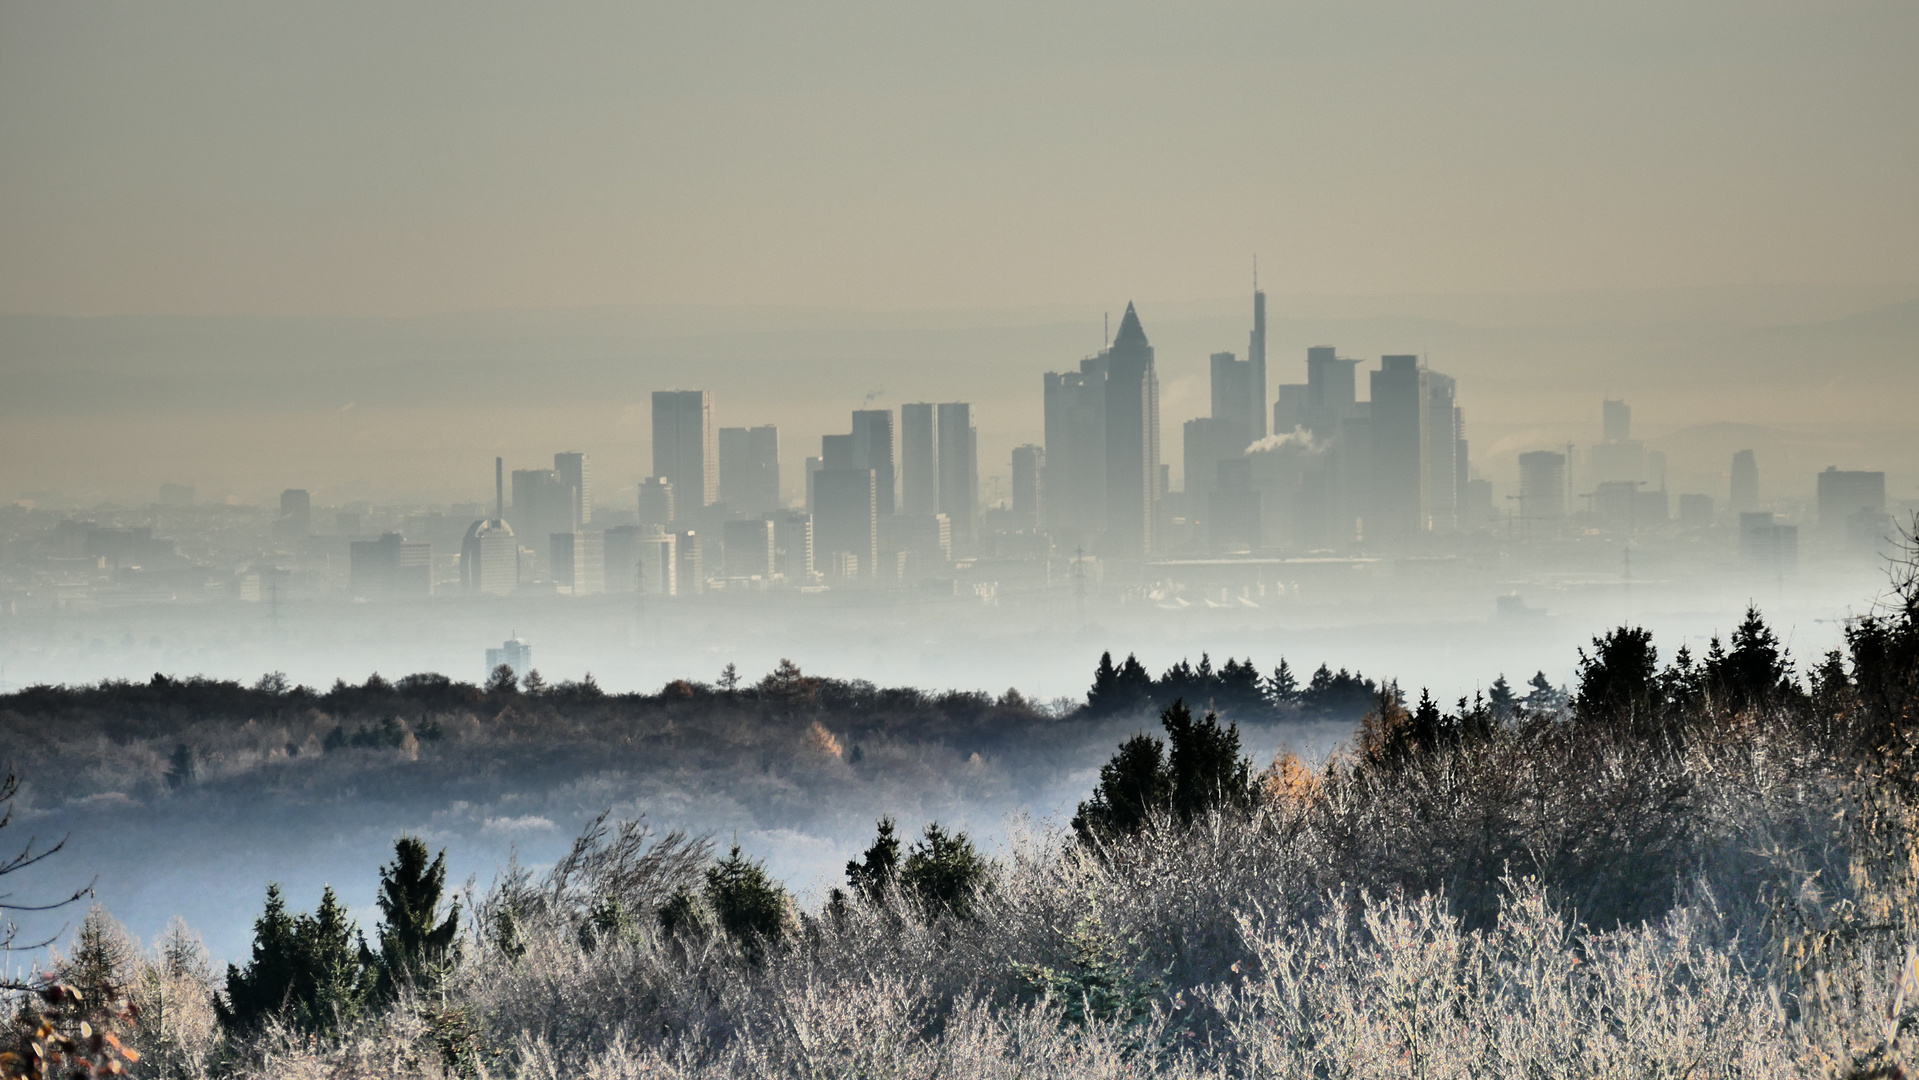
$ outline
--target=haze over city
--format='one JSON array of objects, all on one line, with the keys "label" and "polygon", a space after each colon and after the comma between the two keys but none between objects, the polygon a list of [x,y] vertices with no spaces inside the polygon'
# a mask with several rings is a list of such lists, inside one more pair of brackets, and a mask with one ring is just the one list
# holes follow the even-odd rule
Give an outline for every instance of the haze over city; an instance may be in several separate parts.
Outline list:
[{"label": "haze over city", "polygon": [[[1312,821],[1330,854],[1289,881],[1434,894],[1474,927],[1497,919],[1495,849],[1621,927],[1654,924],[1723,886],[1737,920],[1771,894],[1742,859],[1848,798],[1835,775],[1893,776],[1902,684],[1919,485],[1919,8],[1889,2],[1638,3],[1555,9],[1496,3],[886,6],[60,4],[0,4],[0,765],[14,832],[67,846],[1,874],[1,944],[29,943],[0,984],[72,955],[84,904],[12,910],[77,884],[146,946],[182,916],[208,961],[204,1046],[168,1076],[267,1068],[267,1030],[327,1036],[397,1020],[425,953],[359,955],[367,986],[320,1021],[297,981],[260,991],[260,890],[272,880],[304,911],[324,885],[370,935],[414,839],[468,878],[464,953],[434,953],[492,1041],[446,1070],[526,1076],[564,1023],[521,1018],[514,919],[604,967],[609,932],[662,972],[691,972],[685,927],[767,980],[861,904],[905,903],[926,931],[1043,943],[925,991],[935,1014],[977,997],[1000,1020],[1086,994],[1083,923],[998,923],[1024,889],[1132,889],[1018,876],[1104,872],[1212,823],[1245,824],[1249,863],[1275,858],[1274,821]],[[1614,777],[1682,777],[1720,824],[1619,824],[1667,796],[1588,783],[1589,811],[1433,855],[1434,868],[1340,861],[1393,829],[1312,816],[1444,788],[1435,822],[1505,784],[1546,784],[1554,743]],[[591,1021],[580,1055],[693,1046],[639,1031],[708,1032],[698,1075],[736,1075],[750,1022],[666,1008]],[[892,894],[879,819],[953,829],[982,874],[961,899]],[[1138,993],[1170,1016],[1237,964],[1152,952],[1186,931],[1139,914]],[[601,813],[671,833],[644,889],[593,838]],[[1191,789],[1187,705],[1232,727],[1204,799]],[[712,880],[760,874],[783,915],[741,931]],[[1589,856],[1586,828],[1663,854]],[[1165,729],[1165,776],[1128,757]],[[1263,884],[1205,904],[1229,921]],[[1760,775],[1762,757],[1828,772]],[[1220,1003],[1179,1031],[1230,1023]]]}]

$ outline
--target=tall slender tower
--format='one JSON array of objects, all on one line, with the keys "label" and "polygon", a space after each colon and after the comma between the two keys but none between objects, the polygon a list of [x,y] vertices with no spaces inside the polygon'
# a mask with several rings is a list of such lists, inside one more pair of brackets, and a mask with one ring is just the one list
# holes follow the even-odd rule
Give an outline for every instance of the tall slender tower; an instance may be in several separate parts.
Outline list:
[{"label": "tall slender tower", "polygon": [[717,501],[719,474],[716,432],[712,416],[712,396],[708,391],[655,391],[652,395],[653,417],[653,474],[665,477],[674,484],[677,511],[682,518]]},{"label": "tall slender tower", "polygon": [[901,504],[904,513],[915,515],[931,515],[939,512],[938,434],[936,406],[931,403],[908,403],[901,406],[899,461],[901,476]]},{"label": "tall slender tower", "polygon": [[1254,322],[1249,341],[1248,360],[1251,366],[1250,379],[1256,404],[1252,410],[1252,439],[1256,441],[1266,437],[1269,406],[1266,364],[1266,318],[1265,295],[1258,287],[1256,258],[1254,268]]},{"label": "tall slender tower", "polygon": [[1155,549],[1156,519],[1160,492],[1158,390],[1153,349],[1146,336],[1131,301],[1106,356],[1108,361],[1105,421],[1107,541],[1117,555],[1145,555]]}]

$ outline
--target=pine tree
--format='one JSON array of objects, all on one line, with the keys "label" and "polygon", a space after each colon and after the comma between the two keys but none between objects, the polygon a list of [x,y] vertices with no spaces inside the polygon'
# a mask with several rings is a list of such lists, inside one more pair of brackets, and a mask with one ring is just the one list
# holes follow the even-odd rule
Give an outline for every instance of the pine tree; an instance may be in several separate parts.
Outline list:
[{"label": "pine tree", "polygon": [[901,844],[895,833],[896,825],[892,817],[882,817],[877,824],[877,834],[873,843],[864,853],[861,860],[849,861],[846,866],[847,881],[856,896],[870,903],[879,904],[890,894],[896,883],[899,872]]},{"label": "pine tree", "polygon": [[384,920],[377,932],[380,950],[377,958],[368,957],[378,966],[380,997],[390,1001],[401,985],[409,983],[422,984],[434,980],[440,968],[452,959],[459,929],[460,909],[456,899],[443,919],[439,913],[446,880],[445,852],[440,852],[429,864],[426,843],[414,837],[402,837],[396,842],[394,863],[381,868],[378,902]]}]

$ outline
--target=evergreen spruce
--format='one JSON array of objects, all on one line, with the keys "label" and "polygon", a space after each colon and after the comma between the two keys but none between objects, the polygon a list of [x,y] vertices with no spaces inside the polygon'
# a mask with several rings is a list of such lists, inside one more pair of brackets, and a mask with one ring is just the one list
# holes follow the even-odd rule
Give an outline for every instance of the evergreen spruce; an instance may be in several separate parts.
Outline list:
[{"label": "evergreen spruce", "polygon": [[456,900],[442,919],[440,911],[447,873],[444,850],[429,862],[426,843],[414,837],[403,837],[396,841],[394,863],[381,868],[378,902],[384,920],[377,933],[380,949],[378,958],[368,958],[378,966],[380,997],[389,1001],[403,984],[429,984],[452,958],[459,930],[460,909]]}]

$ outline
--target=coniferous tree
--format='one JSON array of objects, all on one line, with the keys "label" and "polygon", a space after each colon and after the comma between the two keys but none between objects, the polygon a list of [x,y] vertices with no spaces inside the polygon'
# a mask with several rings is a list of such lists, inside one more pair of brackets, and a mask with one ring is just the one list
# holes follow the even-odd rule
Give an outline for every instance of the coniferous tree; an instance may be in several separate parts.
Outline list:
[{"label": "coniferous tree", "polygon": [[1502,672],[1497,676],[1488,691],[1488,703],[1495,717],[1502,721],[1510,719],[1515,715],[1518,699],[1512,687]]},{"label": "coniferous tree", "polygon": [[378,970],[366,961],[368,951],[364,941],[330,886],[325,886],[319,906],[312,915],[301,915],[294,920],[299,969],[294,988],[294,1018],[304,1030],[329,1033],[353,1022],[363,1014],[377,987]]},{"label": "coniferous tree", "polygon": [[1099,785],[1088,800],[1080,804],[1072,823],[1073,830],[1084,840],[1136,833],[1146,825],[1153,814],[1164,812],[1170,803],[1171,780],[1165,766],[1164,744],[1158,739],[1141,732],[1126,740],[1112,759],[1101,768]]},{"label": "coniferous tree", "polygon": [[1731,649],[1713,657],[1707,666],[1706,674],[1714,694],[1722,705],[1735,712],[1792,702],[1799,694],[1790,662],[1776,635],[1766,624],[1755,606],[1749,605],[1742,621],[1731,636]]},{"label": "coniferous tree", "polygon": [[1529,693],[1524,697],[1523,702],[1528,711],[1537,714],[1556,714],[1565,708],[1567,697],[1563,689],[1555,686],[1541,670],[1537,672],[1528,682]]},{"label": "coniferous tree", "polygon": [[426,843],[414,837],[403,837],[396,841],[394,863],[381,869],[378,902],[384,920],[377,932],[380,950],[376,959],[381,997],[389,1000],[402,984],[431,982],[441,967],[452,959],[459,928],[460,911],[457,899],[442,919],[440,911],[447,873],[444,850],[429,862]]},{"label": "coniferous tree", "polygon": [[1622,626],[1592,640],[1593,653],[1579,649],[1579,687],[1573,703],[1576,714],[1582,722],[1614,726],[1639,737],[1648,737],[1658,732],[1662,704],[1659,700],[1657,656],[1649,629]]},{"label": "coniferous tree", "polygon": [[915,843],[905,860],[899,875],[900,885],[930,919],[946,913],[962,919],[970,915],[978,892],[987,878],[987,865],[964,832],[948,832],[935,822],[925,827],[922,840]]},{"label": "coniferous tree", "polygon": [[1135,655],[1129,654],[1118,670],[1117,683],[1121,711],[1145,706],[1152,701],[1154,689],[1153,679]]},{"label": "coniferous tree", "polygon": [[1112,660],[1111,651],[1104,651],[1096,668],[1093,683],[1087,694],[1087,709],[1096,715],[1103,715],[1117,710],[1119,696],[1119,674]]},{"label": "coniferous tree", "polygon": [[1281,708],[1298,703],[1300,693],[1300,685],[1288,662],[1283,657],[1269,679],[1266,688],[1268,699],[1274,707]]},{"label": "coniferous tree", "polygon": [[786,919],[788,899],[785,890],[768,874],[763,865],[746,858],[736,842],[725,859],[707,869],[705,885],[705,900],[721,928],[727,931],[750,957],[758,958],[767,945],[777,944],[782,938]]},{"label": "coniferous tree", "polygon": [[877,836],[860,860],[850,860],[846,866],[847,881],[856,896],[870,903],[879,904],[893,891],[899,875],[901,843],[895,833],[896,825],[892,817],[882,817],[877,824]]},{"label": "coniferous tree", "polygon": [[1197,722],[1184,701],[1177,701],[1162,714],[1162,722],[1168,734],[1172,809],[1183,823],[1219,810],[1249,806],[1251,799],[1251,765],[1239,755],[1240,741],[1236,723],[1222,727],[1216,714],[1210,711]]},{"label": "coniferous tree", "polygon": [[238,1032],[249,1032],[258,1028],[262,1022],[290,1004],[300,968],[300,957],[293,918],[287,914],[283,897],[277,882],[267,886],[265,909],[255,923],[251,957],[245,970],[229,963],[225,999],[216,1003],[223,1026]]},{"label": "coniferous tree", "polygon": [[367,962],[368,950],[330,886],[325,888],[317,912],[288,917],[278,885],[269,885],[265,910],[256,923],[252,956],[245,970],[229,965],[226,996],[215,1004],[223,1026],[239,1034],[256,1030],[270,1017],[282,1016],[304,1031],[327,1034],[361,1015],[377,987],[378,971]]}]

